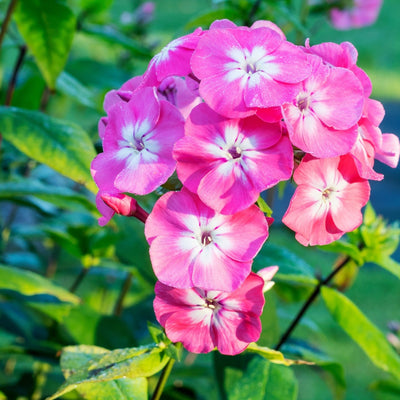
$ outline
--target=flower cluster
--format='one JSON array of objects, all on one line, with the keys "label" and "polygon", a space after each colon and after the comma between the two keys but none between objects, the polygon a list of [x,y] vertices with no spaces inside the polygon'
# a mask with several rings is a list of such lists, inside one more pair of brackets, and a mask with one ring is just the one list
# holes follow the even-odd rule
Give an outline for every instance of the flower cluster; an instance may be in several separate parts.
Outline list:
[{"label": "flower cluster", "polygon": [[[399,159],[399,141],[394,134],[382,134],[379,128],[384,112],[381,104],[370,98],[372,86],[367,74],[357,66],[357,51],[350,43],[297,46],[287,41],[282,31],[270,21],[257,21],[250,27],[237,26],[227,19],[213,23],[207,32],[200,29],[173,41],[151,60],[145,73],[126,82],[122,87],[107,94],[104,105],[107,115],[98,122],[104,151],[92,162],[92,174],[99,188],[98,207],[102,213],[101,224],[106,224],[115,212],[145,220],[144,213],[126,194],[145,195],[164,184],[175,170],[183,188],[160,196],[146,221],[145,234],[150,247],[151,262],[158,280],[154,305],[156,316],[172,341],[181,341],[189,351],[206,352],[216,347],[224,354],[236,354],[259,337],[261,330],[259,318],[264,304],[263,288],[276,271],[275,267],[259,275],[251,272],[252,262],[268,236],[268,220],[255,203],[262,192],[292,177],[298,185],[282,222],[296,232],[296,239],[304,245],[328,244],[362,223],[361,208],[368,202],[370,191],[368,179],[380,180],[384,177],[373,170],[375,158],[393,167]],[[124,205],[119,213],[118,204]]]}]

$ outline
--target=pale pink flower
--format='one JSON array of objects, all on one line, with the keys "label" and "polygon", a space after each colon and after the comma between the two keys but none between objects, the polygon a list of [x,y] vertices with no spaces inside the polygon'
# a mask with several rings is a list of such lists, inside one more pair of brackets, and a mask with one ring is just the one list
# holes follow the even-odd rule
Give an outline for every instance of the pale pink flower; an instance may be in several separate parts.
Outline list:
[{"label": "pale pink flower", "polygon": [[343,234],[355,230],[362,222],[362,216],[361,209],[368,201],[370,193],[370,188],[367,180],[360,178],[351,156],[347,155],[333,158],[317,159],[307,154],[295,172],[293,177],[298,186],[290,202],[289,207],[281,221],[296,233],[296,238],[302,245],[324,245],[339,239]]},{"label": "pale pink flower", "polygon": [[383,119],[384,115],[384,109],[381,103],[375,100],[370,99],[366,99],[362,117],[358,123],[358,138],[350,153],[353,157],[360,176],[365,179],[382,180],[384,175],[375,172],[373,169],[374,165],[374,160],[376,159],[394,168],[397,166],[399,158],[399,140],[397,136],[392,134],[382,134],[379,125]]},{"label": "pale pink flower", "polygon": [[297,147],[313,156],[323,158],[346,154],[350,151],[357,139],[357,124],[362,114],[364,99],[363,89],[359,81],[351,71],[338,67],[329,67],[322,63],[321,58],[310,55],[309,59],[313,66],[313,74],[302,83],[302,89],[293,102],[283,104],[282,110],[291,141]]},{"label": "pale pink flower", "polygon": [[282,136],[280,124],[267,124],[254,115],[244,119],[230,119],[219,115],[203,103],[198,106],[193,110],[185,124],[185,136],[174,145],[174,156],[177,161],[177,171],[180,181],[191,191],[197,193],[201,200],[210,207],[223,214],[233,214],[250,206],[256,201],[262,191],[275,185],[280,181],[289,179],[293,169],[293,151],[290,141],[286,136]]},{"label": "pale pink flower", "polygon": [[372,25],[376,20],[379,14],[382,3],[382,0],[353,0],[354,5],[343,8],[345,9],[333,8],[330,12],[330,19],[333,26],[339,30],[344,30]]},{"label": "pale pink flower", "polygon": [[244,117],[255,113],[257,108],[280,106],[283,102],[292,100],[298,92],[299,87],[298,83],[305,79],[311,72],[305,54],[296,46],[284,40],[277,31],[266,27],[251,28],[240,27],[236,28],[211,29],[201,37],[192,57],[191,62],[193,73],[200,81],[199,91],[201,96],[213,110],[228,117]]},{"label": "pale pink flower", "polygon": [[167,337],[173,342],[181,342],[188,351],[195,353],[207,353],[216,348],[224,355],[234,355],[244,351],[249,344],[258,340],[262,329],[260,319],[265,300],[263,294],[264,279],[254,273],[250,273],[240,287],[231,292],[226,292],[196,288],[181,289],[165,285],[160,282],[156,283],[155,290],[156,296],[153,304],[157,320],[165,329]]},{"label": "pale pink flower", "polygon": [[357,77],[362,85],[364,90],[364,97],[370,97],[372,90],[372,84],[367,74],[360,68],[356,65],[358,56],[358,53],[355,47],[349,42],[343,42],[340,44],[330,42],[326,42],[309,47],[309,42],[307,39],[305,51],[311,54],[317,55],[323,59],[324,63],[330,66],[346,68],[353,72]]},{"label": "pale pink flower", "polygon": [[184,134],[183,129],[184,122],[180,112],[168,102],[158,99],[154,88],[145,88],[136,90],[128,102],[120,101],[109,109],[108,120],[104,133],[103,142],[103,151],[93,161],[91,166],[93,178],[101,191],[107,191],[114,190],[118,192],[127,192],[142,195],[150,193],[167,180],[174,172],[176,163],[172,156],[173,145]]},{"label": "pale pink flower", "polygon": [[157,277],[162,283],[179,288],[201,287],[206,290],[216,290],[231,291],[237,289],[250,272],[252,261],[268,236],[268,224],[262,212],[255,205],[233,215],[223,215],[217,213],[201,202],[197,195],[183,188],[181,192],[170,192],[162,196],[156,203],[145,224],[145,234],[150,246],[150,256],[154,272]]}]

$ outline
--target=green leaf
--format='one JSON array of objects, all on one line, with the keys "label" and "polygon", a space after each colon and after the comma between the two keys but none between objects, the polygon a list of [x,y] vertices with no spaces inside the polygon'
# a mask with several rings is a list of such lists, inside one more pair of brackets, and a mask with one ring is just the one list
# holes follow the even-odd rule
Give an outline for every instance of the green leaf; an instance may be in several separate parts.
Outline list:
[{"label": "green leaf", "polygon": [[90,202],[86,197],[75,192],[63,186],[49,186],[31,178],[29,179],[20,179],[17,181],[12,181],[0,183],[0,199],[13,200],[18,197],[27,196],[33,196],[49,202],[61,208],[68,209],[84,209],[96,214],[97,216],[98,213],[94,203]]},{"label": "green leaf", "polygon": [[321,250],[347,255],[353,259],[360,267],[364,262],[364,261],[361,255],[361,252],[358,247],[354,244],[340,240],[338,240],[324,246],[320,246]]},{"label": "green leaf", "polygon": [[269,206],[265,200],[260,196],[259,197],[257,201],[257,204],[261,211],[267,215],[269,217],[271,217],[273,212],[273,211]]},{"label": "green leaf", "polygon": [[76,23],[76,17],[69,7],[64,2],[57,0],[48,1],[34,0],[19,0],[14,15],[18,28],[28,47],[33,54],[40,70],[49,88],[54,89],[57,78],[65,66],[72,43],[75,31]]},{"label": "green leaf", "polygon": [[71,75],[63,71],[59,76],[56,82],[56,89],[75,100],[82,105],[87,106],[92,108],[96,108],[96,103],[95,99],[94,94],[79,81]]},{"label": "green leaf", "polygon": [[386,395],[392,395],[397,397],[393,397],[397,399],[400,397],[400,383],[399,381],[389,380],[379,380],[381,381],[376,381],[372,383],[369,387],[370,389],[384,393],[386,397]]},{"label": "green leaf", "polygon": [[113,381],[90,383],[79,385],[76,390],[83,398],[93,400],[112,400],[116,399],[121,400],[148,400],[148,384],[146,378],[138,378],[134,379],[122,378]]},{"label": "green leaf", "polygon": [[23,295],[28,296],[43,294],[51,295],[57,297],[59,300],[76,304],[80,303],[80,299],[76,296],[63,288],[56,285],[49,280],[39,275],[29,271],[2,265],[0,265],[0,289],[11,290],[16,291]]},{"label": "green leaf", "polygon": [[279,364],[287,366],[305,364],[312,365],[315,363],[302,360],[294,360],[285,358],[283,354],[279,351],[266,347],[259,346],[255,343],[251,343],[248,347],[246,351],[258,354],[273,363]]},{"label": "green leaf", "polygon": [[66,377],[66,381],[53,396],[49,397],[48,400],[54,399],[75,389],[79,390],[79,386],[97,382],[105,382],[125,378],[132,378],[132,379],[152,376],[161,370],[165,365],[169,359],[165,352],[166,345],[162,343],[158,345],[152,345],[135,348],[118,349],[110,351],[100,347],[83,345],[77,346],[71,346],[64,348],[61,357],[61,367]]},{"label": "green leaf", "polygon": [[344,330],[360,347],[375,365],[385,371],[400,379],[400,358],[386,339],[384,335],[346,296],[332,289],[326,287],[322,287],[321,292],[325,303],[329,311],[333,317]]},{"label": "green leaf", "polygon": [[190,30],[199,26],[204,28],[208,28],[210,24],[216,20],[221,19],[226,19],[235,20],[241,17],[237,10],[232,7],[228,7],[224,8],[221,8],[203,13],[197,16],[193,19],[188,22],[185,27],[186,30]]},{"label": "green leaf", "polygon": [[325,354],[320,351],[313,348],[306,343],[303,345],[298,341],[295,343],[286,344],[282,347],[284,351],[306,360],[312,361],[317,366],[324,372],[325,378],[332,391],[335,400],[341,400],[345,397],[346,385],[344,373],[344,370],[341,364],[333,360]]},{"label": "green leaf", "polygon": [[4,138],[10,142],[22,152],[34,159],[52,168],[58,172],[84,185],[94,192],[97,192],[97,188],[92,179],[90,172],[90,165],[92,160],[96,155],[93,145],[87,133],[78,126],[70,122],[59,120],[38,112],[29,111],[13,107],[0,107],[0,129]]},{"label": "green leaf", "polygon": [[388,258],[379,259],[375,261],[378,265],[390,272],[398,278],[400,279],[400,263],[399,263],[390,257],[386,257]]},{"label": "green leaf", "polygon": [[132,54],[138,57],[149,59],[152,55],[150,50],[143,46],[138,42],[127,36],[117,31],[111,26],[93,25],[86,25],[82,28],[82,32],[96,37],[101,39],[114,45],[118,44],[131,51]]}]

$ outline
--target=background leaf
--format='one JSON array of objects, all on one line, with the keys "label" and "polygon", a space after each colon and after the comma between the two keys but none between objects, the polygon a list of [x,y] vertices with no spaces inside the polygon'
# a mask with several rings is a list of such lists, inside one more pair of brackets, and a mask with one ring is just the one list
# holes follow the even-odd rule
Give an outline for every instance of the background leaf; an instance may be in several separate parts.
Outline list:
[{"label": "background leaf", "polygon": [[322,286],[321,293],[325,303],[329,311],[333,317],[349,336],[356,342],[375,365],[385,371],[400,379],[400,358],[386,339],[384,335],[346,296],[332,289]]},{"label": "background leaf", "polygon": [[92,179],[90,172],[90,164],[92,160],[96,155],[93,145],[86,132],[77,125],[70,122],[58,120],[38,112],[29,111],[13,107],[0,107],[0,129],[5,139],[10,142],[22,152],[34,159],[49,166],[58,172],[86,186],[94,192],[97,192],[97,188]]},{"label": "background leaf", "polygon": [[76,27],[76,19],[74,14],[71,10],[64,2],[57,0],[48,1],[34,0],[19,0],[14,16],[18,28],[28,47],[33,54],[47,84],[51,89],[55,89],[56,79],[63,69],[66,63]]}]

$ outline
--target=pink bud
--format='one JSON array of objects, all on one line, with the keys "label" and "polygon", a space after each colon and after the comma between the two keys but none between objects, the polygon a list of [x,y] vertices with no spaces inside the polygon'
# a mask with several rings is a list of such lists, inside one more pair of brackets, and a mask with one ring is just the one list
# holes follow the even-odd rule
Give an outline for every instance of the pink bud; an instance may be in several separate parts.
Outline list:
[{"label": "pink bud", "polygon": [[263,292],[265,292],[271,289],[274,284],[273,280],[272,279],[280,267],[276,266],[270,266],[262,269],[257,272],[258,275],[263,279],[265,283],[264,284]]},{"label": "pink bud", "polygon": [[133,216],[144,222],[146,221],[148,214],[145,210],[140,207],[135,199],[129,196],[122,193],[111,194],[109,193],[102,193],[101,198],[105,204],[111,208],[116,213],[125,216]]}]

